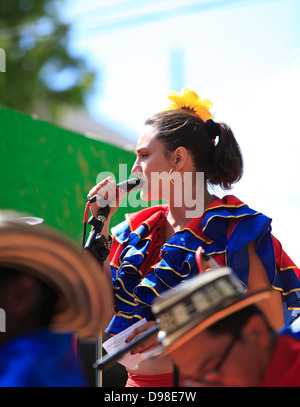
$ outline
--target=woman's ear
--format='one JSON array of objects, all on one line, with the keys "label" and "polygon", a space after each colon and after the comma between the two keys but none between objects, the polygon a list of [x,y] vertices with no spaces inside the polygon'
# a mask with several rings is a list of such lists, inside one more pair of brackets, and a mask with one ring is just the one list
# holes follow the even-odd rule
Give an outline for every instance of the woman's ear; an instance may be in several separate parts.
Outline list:
[{"label": "woman's ear", "polygon": [[178,170],[182,169],[182,168],[186,162],[188,154],[186,148],[181,146],[182,147],[179,147],[174,151],[175,167]]}]

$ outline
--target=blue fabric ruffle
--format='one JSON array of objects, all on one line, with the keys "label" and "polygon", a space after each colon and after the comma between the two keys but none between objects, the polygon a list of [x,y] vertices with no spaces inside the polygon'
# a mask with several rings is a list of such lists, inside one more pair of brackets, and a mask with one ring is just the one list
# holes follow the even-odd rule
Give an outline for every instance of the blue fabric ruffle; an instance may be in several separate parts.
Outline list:
[{"label": "blue fabric ruffle", "polygon": [[[178,232],[167,242],[161,247],[159,263],[145,276],[142,271],[143,262],[151,249],[150,229],[147,220],[147,212],[143,217],[143,211],[139,212],[140,224],[135,230],[131,230],[131,221],[127,219],[112,230],[114,237],[123,248],[118,258],[118,263],[112,263],[112,274],[115,293],[115,315],[106,331],[112,334],[116,334],[142,318],[151,319],[151,305],[154,299],[159,296],[165,291],[172,288],[199,273],[196,262],[195,253],[200,245],[208,255],[223,257],[224,265],[230,266],[247,288],[248,281],[249,263],[247,246],[251,241],[256,241],[256,252],[263,263],[273,287],[281,292],[286,311],[286,321],[290,321],[291,310],[300,308],[300,282],[295,271],[294,265],[287,269],[283,270],[275,263],[274,247],[271,232],[271,219],[260,213],[250,208],[233,196],[229,196],[215,202],[213,206],[208,208],[202,217],[194,219],[183,229]],[[158,206],[155,211],[165,213],[165,206]]]}]

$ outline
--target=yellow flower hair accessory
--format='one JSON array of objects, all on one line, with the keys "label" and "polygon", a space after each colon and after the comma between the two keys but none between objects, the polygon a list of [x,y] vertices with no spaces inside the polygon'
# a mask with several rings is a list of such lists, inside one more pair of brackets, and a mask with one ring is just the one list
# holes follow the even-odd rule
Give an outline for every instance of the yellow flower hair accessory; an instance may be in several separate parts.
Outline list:
[{"label": "yellow flower hair accessory", "polygon": [[201,99],[198,94],[188,88],[184,88],[181,92],[181,94],[177,93],[178,92],[171,91],[167,97],[173,103],[164,110],[188,109],[192,111],[200,118],[204,121],[211,119],[213,120],[213,117],[209,110],[213,107],[213,103],[207,99]]}]

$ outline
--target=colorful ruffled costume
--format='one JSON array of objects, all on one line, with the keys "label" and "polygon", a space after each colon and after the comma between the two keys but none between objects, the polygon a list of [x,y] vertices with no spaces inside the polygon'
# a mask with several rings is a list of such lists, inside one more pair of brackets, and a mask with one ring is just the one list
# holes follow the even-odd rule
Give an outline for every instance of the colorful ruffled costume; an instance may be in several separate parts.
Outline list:
[{"label": "colorful ruffled costume", "polygon": [[198,247],[202,246],[207,254],[212,256],[218,264],[230,266],[247,288],[249,265],[247,246],[251,241],[256,241],[256,252],[263,263],[273,288],[282,292],[283,307],[285,315],[285,321],[288,326],[293,318],[293,310],[300,310],[300,271],[283,250],[279,241],[271,235],[271,219],[252,209],[231,194],[221,199],[217,199],[207,208],[202,216],[194,219],[183,229],[179,231],[167,242],[163,242],[164,232],[168,208],[165,204],[145,209],[139,212],[127,215],[126,220],[112,229],[114,240],[111,252],[111,265],[115,299],[114,316],[106,332],[116,334],[144,317],[148,320],[152,319],[151,312],[151,305],[154,299],[168,289],[199,273],[196,262],[195,253]]}]

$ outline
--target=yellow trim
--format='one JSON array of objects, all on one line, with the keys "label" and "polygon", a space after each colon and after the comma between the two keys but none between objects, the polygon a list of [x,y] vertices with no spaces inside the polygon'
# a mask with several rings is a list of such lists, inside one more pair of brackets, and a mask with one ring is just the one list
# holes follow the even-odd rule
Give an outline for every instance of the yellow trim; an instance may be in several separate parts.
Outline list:
[{"label": "yellow trim", "polygon": [[[140,304],[143,304],[148,307],[151,306],[140,299],[140,298],[136,296],[136,297]],[[143,287],[145,286],[140,286]]]},{"label": "yellow trim", "polygon": [[131,222],[129,218],[129,214],[125,214],[125,218],[127,221],[129,225],[130,231],[132,232],[133,231]]},{"label": "yellow trim", "polygon": [[[159,275],[155,272],[156,277],[165,285],[170,289],[174,289],[176,287],[169,286]],[[178,283],[180,284],[183,282]]]},{"label": "yellow trim", "polygon": [[[197,251],[195,250],[190,249],[187,247],[177,245],[173,245],[168,243],[164,243],[166,244],[163,244],[163,246],[174,247],[178,248],[191,252],[195,253]],[[162,251],[164,251],[163,249]]]},{"label": "yellow trim", "polygon": [[[141,223],[141,225],[144,224],[148,227],[148,231],[150,231],[150,226],[148,222],[146,221],[145,221]],[[140,227],[140,226],[139,225],[139,227]]]},{"label": "yellow trim", "polygon": [[118,269],[119,269],[119,265],[114,264],[116,263],[110,262],[110,266],[115,268]]},{"label": "yellow trim", "polygon": [[[134,232],[131,221],[129,217],[130,214],[125,214],[125,218],[129,225],[129,226],[131,233],[133,232],[137,234],[139,233]],[[138,226],[138,228],[142,226],[142,225],[146,225],[148,229],[149,232],[150,230],[150,226],[148,222],[146,221],[142,221]]]},{"label": "yellow trim", "polygon": [[[139,238],[141,242],[147,240],[152,241],[152,238],[149,236],[144,237],[144,238],[139,235],[139,234],[135,232],[131,232],[134,234],[138,236],[139,236]],[[130,243],[130,239],[128,245],[130,247],[135,247]]]},{"label": "yellow trim", "polygon": [[[175,247],[178,248],[191,252],[196,253],[197,250],[194,250],[190,249],[187,247],[175,245],[170,245],[172,244],[165,243],[163,246]],[[226,248],[225,250],[217,252],[215,252],[207,253],[210,255],[217,254],[221,254],[226,252]],[[172,259],[172,257],[169,252],[168,254]],[[163,249],[162,251],[164,251]]]},{"label": "yellow trim", "polygon": [[190,232],[192,235],[196,237],[202,241],[207,244],[209,244],[213,243],[213,240],[209,239],[210,240],[206,240],[195,233],[192,229],[186,227],[182,229],[175,233],[179,233],[185,231],[185,230]]},{"label": "yellow trim", "polygon": [[[142,252],[137,250],[134,254],[130,255],[130,257],[133,256],[139,255],[143,257],[143,260],[145,256],[144,255]],[[146,253],[147,255],[147,252]]]},{"label": "yellow trim", "polygon": [[147,240],[152,241],[152,238],[150,236],[146,236],[146,237],[140,239],[140,241],[142,241]]},{"label": "yellow trim", "polygon": [[[142,284],[144,285],[139,285],[134,288],[141,287],[145,287],[151,289],[156,295],[160,297],[160,295],[153,287],[146,285]],[[136,296],[137,299],[144,304],[148,305],[148,304],[140,300],[138,296]]]},{"label": "yellow trim", "polygon": [[209,256],[213,255],[217,255],[225,253],[224,254],[226,253],[226,249],[218,252],[215,252],[207,253]]},{"label": "yellow trim", "polygon": [[[128,264],[124,267],[128,268],[126,267],[132,268],[138,273],[141,275],[142,278],[142,272],[136,267],[131,264]],[[121,269],[120,267],[117,271],[116,276],[117,274],[117,278],[121,277],[120,276],[119,272]],[[126,271],[122,270],[122,272],[126,273]],[[129,272],[128,274],[130,274]]]},{"label": "yellow trim", "polygon": [[300,270],[299,267],[295,266],[296,267],[290,266],[283,268],[278,267],[280,271],[292,270],[296,269]]},{"label": "yellow trim", "polygon": [[[203,233],[204,231],[207,227],[209,223],[210,223],[212,219],[216,217],[228,219],[228,218],[237,219],[247,216],[249,216],[248,214],[242,214],[244,215],[234,216],[227,216],[215,215],[211,216],[209,220],[207,222],[204,228],[203,229]],[[255,213],[251,215],[252,216],[260,214],[260,212],[255,212]]]},{"label": "yellow trim", "polygon": [[143,317],[139,315],[135,315],[131,316],[124,314],[123,313],[122,311],[117,313],[115,311],[114,314],[119,317],[123,317],[127,319],[130,319],[137,318],[141,320]]},{"label": "yellow trim", "polygon": [[141,238],[140,234],[135,231],[132,231],[131,234],[133,234],[139,237],[140,240]]},{"label": "yellow trim", "polygon": [[243,206],[245,206],[249,208],[250,209],[248,205],[244,203],[242,203],[238,205],[229,205],[223,204],[216,206],[210,206],[206,209],[204,213],[206,214],[209,211],[223,207],[221,208],[239,208]]},{"label": "yellow trim", "polygon": [[[130,296],[133,298],[134,298],[134,294],[133,294],[128,291],[127,290],[124,285],[124,283],[121,278],[117,278],[116,280],[120,282],[122,286],[124,291]],[[117,288],[120,289],[120,287]]]},{"label": "yellow trim", "polygon": [[287,292],[283,292],[283,290],[272,286],[275,290],[277,289],[280,291],[282,291],[282,295],[285,295],[286,296],[294,292],[296,292],[300,291],[300,288],[291,289],[291,290]]},{"label": "yellow trim", "polygon": [[183,275],[175,271],[173,268],[169,267],[161,267],[163,266],[156,267],[156,269],[163,270],[170,270],[174,272],[174,274],[178,275],[179,277],[183,277],[183,278],[188,276],[190,274],[191,270],[190,264],[188,262],[184,262],[187,263],[189,266],[189,273]]},{"label": "yellow trim", "polygon": [[241,280],[239,279],[242,284],[244,285],[245,289],[246,292],[248,290],[248,286]]},{"label": "yellow trim", "polygon": [[126,300],[119,295],[117,294],[114,295],[119,299],[119,300],[132,306],[133,306],[137,307],[138,305],[138,303],[133,303],[127,300]]}]

